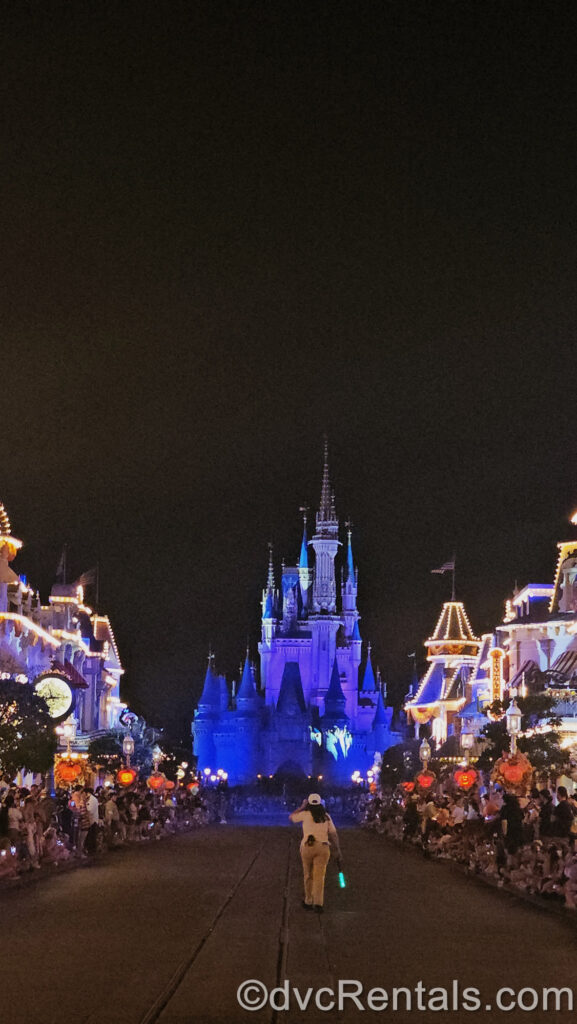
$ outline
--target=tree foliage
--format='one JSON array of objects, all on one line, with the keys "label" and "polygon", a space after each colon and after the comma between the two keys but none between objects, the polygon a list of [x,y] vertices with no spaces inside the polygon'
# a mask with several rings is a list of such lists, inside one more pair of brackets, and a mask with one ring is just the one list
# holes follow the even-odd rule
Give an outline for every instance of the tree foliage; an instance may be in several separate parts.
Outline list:
[{"label": "tree foliage", "polygon": [[46,702],[31,686],[9,679],[0,681],[0,769],[13,777],[20,770],[24,768],[35,773],[45,773],[52,767],[57,746],[54,723],[49,714]]},{"label": "tree foliage", "polygon": [[[535,768],[543,770],[561,770],[568,764],[569,755],[560,747],[558,729],[562,721],[555,713],[555,700],[545,692],[516,698],[522,714],[521,732],[524,733],[536,730],[532,735],[520,735],[517,742],[518,749],[527,756]],[[510,740],[507,730],[507,722],[504,718],[499,721],[487,723],[482,731],[488,742],[479,760],[479,768],[489,769],[504,752],[509,750]],[[504,711],[502,704],[500,709],[492,709]]]},{"label": "tree foliage", "polygon": [[382,785],[397,785],[403,780],[412,778],[421,765],[418,756],[420,741],[415,739],[410,739],[403,743],[390,747],[383,753],[380,776]]},{"label": "tree foliage", "polygon": [[[191,751],[174,745],[165,737],[159,737],[160,730],[150,728],[144,720],[140,718],[131,726],[131,733],[135,746],[134,752],[131,758],[131,764],[145,773],[151,771],[153,767],[152,749],[157,742],[163,754],[160,769],[170,776],[174,775],[179,763],[183,761],[191,762]],[[122,745],[127,731],[119,727],[94,738],[89,745],[88,751],[91,762],[104,768],[111,773],[117,772],[124,762]]]}]

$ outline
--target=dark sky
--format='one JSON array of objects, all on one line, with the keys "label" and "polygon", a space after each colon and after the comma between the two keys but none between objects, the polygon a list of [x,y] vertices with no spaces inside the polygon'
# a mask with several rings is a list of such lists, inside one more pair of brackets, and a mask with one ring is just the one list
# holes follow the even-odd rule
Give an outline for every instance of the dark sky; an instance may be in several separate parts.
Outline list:
[{"label": "dark sky", "polygon": [[249,635],[254,652],[269,537],[279,558],[295,559],[300,535],[299,505],[319,502],[323,432],[329,436],[338,512],[354,521],[362,632],[397,697],[407,689],[408,655],[430,632],[451,585],[429,571],[457,552],[459,592],[479,633],[497,622],[514,583],[552,578],[556,541],[572,534],[565,518],[577,503],[575,410],[577,123],[573,4],[457,2],[142,2],[4,5],[0,14],[3,92],[0,244],[2,414],[0,493],[26,546],[16,565],[46,597],[65,541],[73,574],[101,562],[101,608],[111,616],[126,668],[125,693],[137,707],[175,727],[189,716],[212,643],[220,670],[235,671]]}]

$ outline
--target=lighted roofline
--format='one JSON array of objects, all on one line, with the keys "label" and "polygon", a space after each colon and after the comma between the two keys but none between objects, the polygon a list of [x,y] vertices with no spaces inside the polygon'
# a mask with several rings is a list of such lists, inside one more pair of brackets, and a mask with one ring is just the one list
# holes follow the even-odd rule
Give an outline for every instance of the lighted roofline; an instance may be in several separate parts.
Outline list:
[{"label": "lighted roofline", "polygon": [[0,534],[0,550],[3,544],[5,544],[9,547],[13,548],[15,552],[21,549],[23,545],[22,541],[14,537],[10,534]]},{"label": "lighted roofline", "polygon": [[72,597],[64,595],[60,596],[51,594],[49,597],[49,604],[71,604],[79,606],[83,605],[83,601],[84,597],[83,588],[79,586],[76,593],[76,597]]},{"label": "lighted roofline", "polygon": [[32,620],[17,613],[7,612],[0,612],[0,621],[14,621],[19,622],[27,629],[37,634],[40,638],[54,647],[58,649],[61,645],[59,640],[45,630]]},{"label": "lighted roofline", "polygon": [[541,598],[547,597],[551,598],[554,594],[555,588],[555,584],[545,584],[529,583],[511,600],[514,605],[521,605],[529,599],[536,597]]},{"label": "lighted roofline", "polygon": [[541,629],[546,626],[563,625],[569,630],[573,623],[577,624],[574,613],[557,613],[549,618],[531,621],[513,620],[511,622],[498,624],[495,628],[495,631],[500,631],[511,632],[512,630],[529,629]]},{"label": "lighted roofline", "polygon": [[105,623],[110,633],[110,646],[111,646],[119,666],[121,666],[121,660],[118,649],[115,636],[108,615],[102,615],[95,613],[91,619],[94,629],[94,625],[99,622]]},{"label": "lighted roofline", "polygon": [[441,646],[455,644],[479,647],[481,646],[481,640],[477,639],[468,639],[456,637],[431,637],[424,642],[424,646],[437,645]]},{"label": "lighted roofline", "polygon": [[466,697],[460,698],[441,698],[435,701],[429,703],[414,701],[409,701],[403,706],[403,710],[407,709],[426,710],[433,708],[439,708],[442,706],[451,710],[456,710],[463,707],[466,703]]},{"label": "lighted roofline", "polygon": [[[451,600],[444,603],[434,631],[432,639],[451,639],[448,635],[448,630],[451,623],[452,608],[455,612],[459,629],[463,635],[463,643],[465,639],[466,630],[468,630],[469,636],[469,640],[475,640],[479,642],[472,629],[466,610],[462,601]],[[445,617],[445,615],[447,619],[445,636],[440,636],[441,626]]]}]

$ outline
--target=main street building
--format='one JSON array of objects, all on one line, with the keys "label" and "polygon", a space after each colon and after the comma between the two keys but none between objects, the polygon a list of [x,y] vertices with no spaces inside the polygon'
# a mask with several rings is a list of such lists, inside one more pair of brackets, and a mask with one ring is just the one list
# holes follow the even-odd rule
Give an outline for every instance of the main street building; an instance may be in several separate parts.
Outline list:
[{"label": "main street building", "polygon": [[55,723],[66,721],[70,726],[72,745],[79,750],[86,750],[90,739],[95,733],[113,728],[124,705],[120,700],[119,685],[123,671],[110,621],[107,616],[98,614],[85,604],[83,587],[77,583],[54,583],[47,604],[42,604],[38,593],[11,567],[23,543],[12,535],[9,516],[0,502],[0,679],[14,679],[23,685],[34,686],[46,700]]}]

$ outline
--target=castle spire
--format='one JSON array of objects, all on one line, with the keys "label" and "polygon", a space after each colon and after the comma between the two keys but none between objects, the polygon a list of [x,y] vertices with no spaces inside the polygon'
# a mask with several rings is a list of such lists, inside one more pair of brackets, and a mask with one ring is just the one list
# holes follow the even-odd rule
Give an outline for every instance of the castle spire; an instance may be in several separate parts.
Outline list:
[{"label": "castle spire", "polygon": [[324,445],[324,461],[321,494],[318,518],[323,521],[328,521],[331,517],[331,504],[335,501],[331,491],[329,472],[328,447],[328,440],[325,436]]},{"label": "castle spire", "polygon": [[354,585],[356,585],[355,573],[352,549],[352,523],[347,522],[348,549],[347,550],[347,581]]},{"label": "castle spire", "polygon": [[308,552],[307,529],[307,510],[303,507],[301,510],[303,514],[303,533],[300,552],[299,563],[299,569],[308,569]]},{"label": "castle spire", "polygon": [[237,701],[248,700],[254,700],[257,696],[253,672],[250,664],[248,647],[247,650],[240,685],[237,694]]},{"label": "castle spire", "polygon": [[269,562],[268,566],[267,589],[270,591],[274,591],[275,583],[274,577],[273,554],[273,546],[271,541],[268,545],[269,551]]},{"label": "castle spire", "polygon": [[346,698],[342,689],[339,670],[336,658],[334,659],[330,682],[324,698],[325,708],[325,712],[323,718],[326,722],[343,723],[348,721],[348,717],[346,714]]},{"label": "castle spire", "polygon": [[389,717],[385,708],[382,694],[379,692],[377,700],[376,710],[372,725],[373,731],[379,726],[387,726],[389,723]]},{"label": "castle spire", "polygon": [[316,516],[316,525],[317,535],[328,537],[336,536],[338,532],[338,520],[336,514],[334,492],[331,487],[329,470],[328,449],[328,442],[325,437],[324,448],[324,460],[320,502],[319,509]]},{"label": "castle spire", "polygon": [[269,557],[267,583],[266,587],[263,591],[262,604],[262,616],[263,620],[273,620],[275,611],[275,586],[273,560],[273,545],[269,541]]},{"label": "castle spire", "polygon": [[307,507],[300,507],[303,514],[303,532],[298,567],[303,616],[306,617],[309,609],[309,590],[312,580],[312,572],[309,568],[308,553],[307,520]]},{"label": "castle spire", "polygon": [[363,692],[374,692],[377,688],[372,664],[371,655],[372,646],[369,642],[368,647],[367,661],[363,678],[363,682],[361,688]]}]

